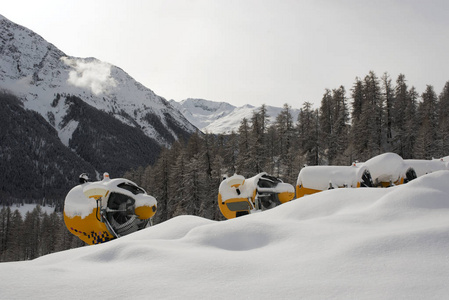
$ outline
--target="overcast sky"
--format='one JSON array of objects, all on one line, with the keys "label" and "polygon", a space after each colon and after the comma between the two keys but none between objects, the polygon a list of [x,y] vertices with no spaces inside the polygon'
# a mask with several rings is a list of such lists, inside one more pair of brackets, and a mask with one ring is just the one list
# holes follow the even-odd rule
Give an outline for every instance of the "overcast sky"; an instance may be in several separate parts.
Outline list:
[{"label": "overcast sky", "polygon": [[400,73],[405,74],[408,84],[416,87],[419,93],[423,92],[427,84],[433,85],[438,95],[449,78],[449,0],[336,1],[240,0],[86,0],[51,0],[31,1],[2,1],[0,13],[7,18],[36,32],[70,56],[81,57],[94,57],[118,66],[158,95],[179,101],[188,98],[199,98],[217,101],[225,101],[237,106],[245,104],[282,106],[285,102],[298,109],[306,100],[318,107],[325,89],[332,89],[344,84],[348,97],[356,77],[364,78],[372,69],[380,78],[385,71],[389,73],[394,82]]}]

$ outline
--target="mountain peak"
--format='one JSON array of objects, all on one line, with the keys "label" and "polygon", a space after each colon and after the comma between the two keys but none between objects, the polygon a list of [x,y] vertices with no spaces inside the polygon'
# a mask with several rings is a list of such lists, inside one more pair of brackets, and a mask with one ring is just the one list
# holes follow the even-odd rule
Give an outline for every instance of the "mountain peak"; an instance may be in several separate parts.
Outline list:
[{"label": "mountain peak", "polygon": [[215,112],[219,110],[230,110],[235,108],[235,106],[225,102],[218,102],[209,100],[201,99],[190,98],[183,100],[179,103],[185,108],[194,109],[200,109],[211,112]]},{"label": "mountain peak", "polygon": [[[0,106],[0,113],[9,125],[0,127],[0,131],[5,137],[0,144],[0,153],[11,153],[2,164],[8,169],[0,175],[0,179],[8,183],[0,194],[0,198],[7,200],[20,198],[36,200],[51,197],[60,201],[64,197],[60,192],[69,188],[78,172],[88,172],[93,175],[108,171],[117,176],[122,176],[126,171],[154,163],[163,145],[168,147],[176,140],[186,140],[197,129],[177,110],[164,99],[135,80],[120,68],[92,57],[82,58],[69,56],[34,32],[1,16],[0,21],[0,102],[9,104]],[[22,194],[14,191],[19,185],[25,187]],[[13,172],[28,179],[12,177]]]},{"label": "mountain peak", "polygon": [[[61,119],[65,111],[55,111],[52,102],[56,94],[76,96],[88,104],[113,116],[124,123],[142,130],[147,136],[156,140],[161,145],[168,146],[174,141],[195,131],[195,127],[187,121],[181,113],[168,104],[166,100],[136,81],[120,68],[92,57],[82,58],[68,56],[54,46],[32,31],[3,18],[0,24],[0,88],[11,91],[22,99],[26,108],[36,111],[49,121],[48,115],[59,115],[56,120]],[[63,129],[60,124],[55,124],[55,129],[59,131]]]},{"label": "mountain peak", "polygon": [[[178,102],[171,100],[170,103],[181,111],[188,120],[202,131],[217,134],[227,134],[237,131],[243,118],[250,120],[254,112],[258,108],[249,104],[237,107],[225,102],[217,102],[201,99],[193,99],[189,98]],[[271,117],[269,121],[273,122],[282,109],[281,107],[266,106],[267,110],[267,115]],[[299,109],[292,109],[290,112],[294,120],[296,120],[299,113]]]}]

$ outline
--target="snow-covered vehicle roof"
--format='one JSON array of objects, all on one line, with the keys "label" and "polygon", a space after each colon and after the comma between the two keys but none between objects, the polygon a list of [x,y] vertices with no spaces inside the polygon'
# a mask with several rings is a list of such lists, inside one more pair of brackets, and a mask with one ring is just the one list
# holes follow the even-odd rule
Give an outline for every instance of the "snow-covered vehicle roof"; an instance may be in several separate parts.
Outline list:
[{"label": "snow-covered vehicle roof", "polygon": [[356,165],[364,166],[368,169],[371,174],[372,179],[375,184],[383,182],[399,183],[403,179],[407,177],[407,172],[410,170],[411,166],[406,163],[401,156],[397,154],[388,152],[388,153],[381,154],[370,159],[363,163],[358,164]]},{"label": "snow-covered vehicle roof", "polygon": [[405,161],[407,165],[408,165],[414,169],[418,177],[437,171],[442,170],[447,170],[448,168],[449,162],[445,162],[444,160],[423,160],[411,159],[407,159],[403,161]]},{"label": "snow-covered vehicle roof", "polygon": [[138,186],[133,182],[124,178],[110,179],[109,174],[105,173],[102,181],[92,182],[87,182],[88,178],[83,174],[80,176],[81,184],[70,190],[65,199],[64,210],[64,220],[67,227],[71,233],[75,235],[88,244],[96,244],[101,243],[129,234],[146,227],[152,223],[152,218],[156,212],[157,208],[157,202],[155,198],[147,194],[144,189]]},{"label": "snow-covered vehicle roof", "polygon": [[297,186],[300,186],[316,190],[326,190],[330,187],[334,188],[341,187],[349,187],[356,188],[361,181],[363,181],[362,176],[368,171],[367,167],[351,165],[353,166],[307,166],[300,170],[297,181]]},{"label": "snow-covered vehicle roof", "polygon": [[137,185],[133,182],[127,179],[122,178],[110,179],[107,174],[102,181],[88,182],[75,187],[75,193],[69,192],[65,200],[64,211],[66,215],[70,217],[79,216],[84,217],[91,213],[92,209],[96,207],[96,203],[92,197],[94,195],[102,195],[101,205],[105,207],[107,204],[108,198],[111,194],[113,192],[119,193],[131,197],[136,200],[135,207],[144,206],[153,206],[158,204],[155,198],[147,194],[145,190]]},{"label": "snow-covered vehicle roof", "polygon": [[222,181],[219,187],[218,202],[220,210],[225,217],[229,219],[258,210],[268,209],[294,199],[295,191],[293,186],[279,179],[264,172],[247,179],[242,176],[236,174]]}]

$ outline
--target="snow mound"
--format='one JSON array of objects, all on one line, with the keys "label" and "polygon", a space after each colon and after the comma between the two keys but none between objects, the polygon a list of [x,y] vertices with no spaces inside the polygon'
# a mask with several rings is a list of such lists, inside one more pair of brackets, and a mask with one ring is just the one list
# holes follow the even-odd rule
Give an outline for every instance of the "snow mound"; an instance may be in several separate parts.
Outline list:
[{"label": "snow mound", "polygon": [[22,298],[45,299],[100,297],[111,299],[148,297],[178,299],[193,299],[213,297],[219,299],[245,298],[264,299],[442,299],[449,293],[449,263],[447,251],[449,247],[449,171],[439,171],[421,177],[403,185],[387,188],[335,189],[300,198],[267,211],[220,222],[189,216],[180,216],[158,225],[107,243],[53,254],[28,262],[4,263],[0,265],[0,288],[2,299]]}]

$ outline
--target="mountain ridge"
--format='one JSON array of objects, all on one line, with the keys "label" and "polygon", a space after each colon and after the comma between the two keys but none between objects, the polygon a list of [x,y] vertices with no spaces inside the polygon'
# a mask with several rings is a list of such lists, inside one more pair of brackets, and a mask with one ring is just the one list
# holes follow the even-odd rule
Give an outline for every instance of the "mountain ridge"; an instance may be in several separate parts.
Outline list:
[{"label": "mountain ridge", "polygon": [[[1,38],[0,43],[0,72],[1,88],[12,92],[22,99],[26,108],[39,112],[42,116],[48,120],[48,112],[56,113],[51,108],[51,102],[57,93],[62,94],[69,94],[80,98],[91,106],[109,113],[121,121],[134,127],[139,126],[149,138],[154,138],[160,145],[169,146],[173,141],[183,137],[178,135],[171,127],[174,119],[177,126],[184,129],[187,135],[195,131],[195,127],[187,121],[181,113],[173,108],[166,99],[157,95],[151,90],[136,81],[128,74],[120,68],[93,58],[80,58],[68,56],[53,45],[44,40],[41,36],[26,28],[14,23],[3,17],[0,21]],[[147,114],[154,115],[170,132],[171,137],[164,137],[156,130],[148,120]],[[122,112],[132,117],[135,122],[131,122]],[[171,120],[167,121],[167,114],[172,116]],[[59,131],[64,129],[54,126]]]},{"label": "mountain ridge", "polygon": [[[185,117],[188,120],[202,131],[215,134],[229,134],[232,132],[237,132],[243,118],[250,120],[254,112],[260,108],[247,104],[237,107],[226,102],[215,102],[210,100],[189,98],[179,102],[172,100],[170,100],[171,105],[177,108]],[[269,118],[268,123],[272,124],[283,108],[270,106],[267,105],[266,107]],[[298,119],[299,109],[292,108],[290,111],[294,121]]]},{"label": "mountain ridge", "polygon": [[2,168],[0,179],[3,183],[0,195],[2,204],[17,202],[38,203],[51,203],[60,208],[65,193],[74,185],[80,172],[88,172],[93,179],[104,172],[110,172],[112,176],[119,177],[129,170],[154,163],[162,147],[169,147],[175,140],[185,140],[198,129],[193,125],[165,99],[135,80],[122,69],[94,58],[80,58],[69,56],[31,30],[12,22],[0,14],[0,96],[2,121],[7,124],[0,127],[0,152]]}]

